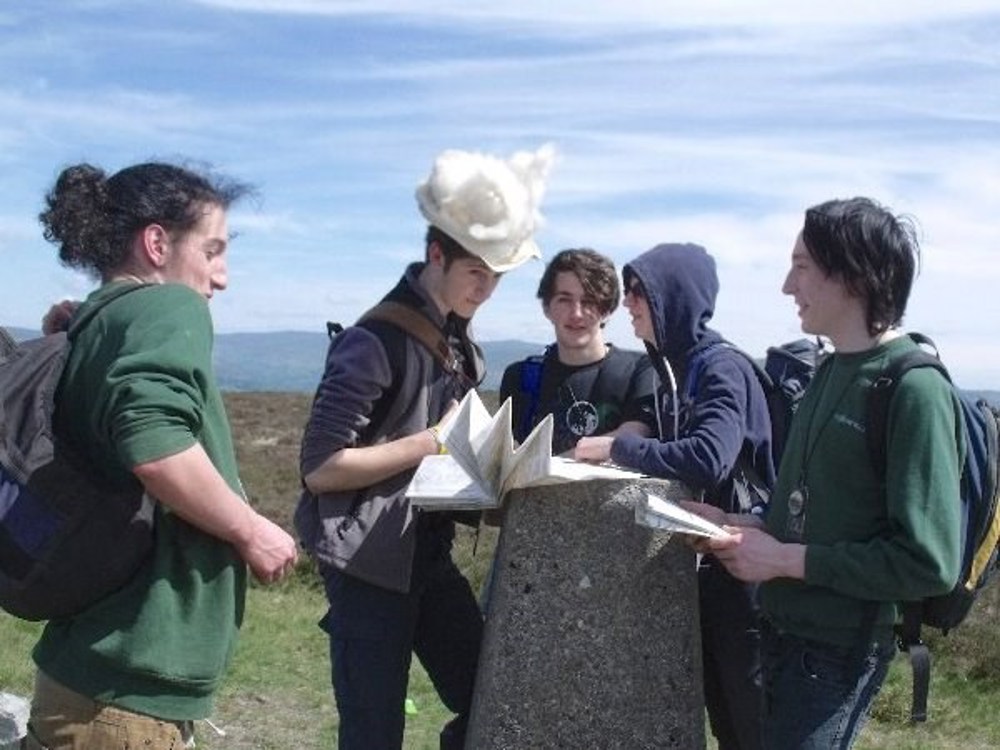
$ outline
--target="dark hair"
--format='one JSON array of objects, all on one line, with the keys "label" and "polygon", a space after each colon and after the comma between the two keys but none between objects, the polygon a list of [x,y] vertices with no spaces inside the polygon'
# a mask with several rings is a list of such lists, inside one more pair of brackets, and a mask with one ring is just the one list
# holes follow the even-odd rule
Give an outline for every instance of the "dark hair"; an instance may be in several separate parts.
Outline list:
[{"label": "dark hair", "polygon": [[189,168],[163,163],[144,163],[125,168],[108,178],[102,170],[84,162],[64,169],[45,199],[47,208],[39,214],[46,240],[60,245],[59,256],[62,263],[104,277],[121,267],[127,260],[135,233],[152,224],[159,224],[174,238],[182,236],[200,220],[208,206],[218,206],[225,210],[236,200],[252,190],[248,185],[212,175],[198,173]]},{"label": "dark hair", "polygon": [[919,262],[919,249],[914,222],[911,217],[893,214],[886,208],[870,198],[857,197],[844,200],[831,200],[807,209],[801,237],[812,258],[827,276],[837,276],[852,294],[864,300],[866,307],[866,322],[869,334],[874,336],[901,324]]},{"label": "dark hair", "polygon": [[579,281],[586,297],[593,300],[595,306],[602,317],[610,315],[618,306],[621,294],[615,266],[609,258],[589,248],[563,250],[556,254],[547,265],[539,284],[536,296],[547,306],[554,296],[557,275],[561,272],[572,272]]},{"label": "dark hair", "polygon": [[464,248],[459,242],[435,225],[428,225],[425,240],[425,259],[428,258],[429,251],[432,244],[437,244],[444,256],[444,272],[448,270],[454,261],[467,258],[477,259],[478,257]]}]

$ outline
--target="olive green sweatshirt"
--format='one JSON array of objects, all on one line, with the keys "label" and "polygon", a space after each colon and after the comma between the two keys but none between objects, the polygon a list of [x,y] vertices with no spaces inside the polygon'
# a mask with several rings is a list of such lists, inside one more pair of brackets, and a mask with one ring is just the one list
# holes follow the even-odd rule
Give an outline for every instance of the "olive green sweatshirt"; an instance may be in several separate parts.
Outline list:
[{"label": "olive green sweatshirt", "polygon": [[[774,579],[761,585],[761,609],[776,627],[799,636],[839,645],[857,644],[865,611],[878,606],[875,639],[888,641],[898,602],[946,593],[955,585],[960,565],[960,468],[964,455],[960,405],[942,375],[927,368],[910,371],[898,386],[889,410],[887,468],[884,485],[872,466],[865,435],[868,394],[873,381],[892,357],[916,345],[906,336],[861,353],[833,354],[810,386],[793,421],[767,520],[768,531],[782,541],[796,541],[796,524],[801,521],[801,542],[806,545],[805,580]],[[804,497],[801,514],[796,518],[797,494]]]},{"label": "olive green sweatshirt", "polygon": [[[39,668],[51,678],[92,699],[171,721],[205,718],[211,712],[211,700],[231,656],[243,614],[247,569],[230,545],[201,532],[160,506],[157,510],[154,551],[133,580],[122,589],[75,616],[48,623],[32,655]],[[83,329],[74,344],[58,395],[57,428],[109,478],[125,481],[134,466],[177,454],[200,442],[216,468],[236,492],[241,493],[229,427],[211,364],[213,332],[206,300],[186,286],[169,284],[138,290],[111,302]],[[111,284],[95,291],[84,304],[84,308],[104,297]]]}]

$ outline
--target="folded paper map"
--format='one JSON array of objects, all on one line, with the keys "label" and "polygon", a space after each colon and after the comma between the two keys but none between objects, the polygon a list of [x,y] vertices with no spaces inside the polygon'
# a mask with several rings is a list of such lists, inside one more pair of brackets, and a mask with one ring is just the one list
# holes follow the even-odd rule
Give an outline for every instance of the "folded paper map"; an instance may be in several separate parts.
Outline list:
[{"label": "folded paper map", "polygon": [[499,507],[505,494],[510,490],[548,484],[597,479],[640,479],[642,474],[615,466],[590,464],[552,455],[552,417],[548,414],[519,445],[515,446],[511,424],[511,402],[508,398],[491,417],[475,390],[468,392],[451,418],[440,427],[439,436],[448,453],[424,457],[410,482],[406,494],[414,504],[430,509],[483,509]]},{"label": "folded paper map", "polygon": [[706,537],[729,536],[727,532],[719,526],[685,509],[677,503],[659,497],[651,493],[647,493],[644,499],[637,500],[635,508],[635,519],[638,524],[660,530]]}]

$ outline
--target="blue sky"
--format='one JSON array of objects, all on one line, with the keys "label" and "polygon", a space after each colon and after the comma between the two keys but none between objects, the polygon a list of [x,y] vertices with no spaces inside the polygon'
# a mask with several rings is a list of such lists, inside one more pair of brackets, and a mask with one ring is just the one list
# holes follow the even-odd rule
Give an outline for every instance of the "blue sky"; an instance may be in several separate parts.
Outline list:
[{"label": "blue sky", "polygon": [[[620,3],[567,0],[480,2],[361,0],[37,0],[0,6],[0,261],[7,283],[0,299],[0,323],[34,327],[52,300],[85,295],[92,281],[60,267],[36,220],[44,194],[62,167],[86,160],[109,171],[152,158],[199,161],[258,186],[261,200],[233,211],[229,290],[212,301],[217,331],[322,330],[325,320],[352,321],[394,283],[406,262],[421,255],[424,226],[412,192],[445,147],[506,154],[552,141],[559,153],[543,208],[547,223],[537,238],[546,256],[568,246],[592,246],[622,263],[661,241],[695,241],[716,255],[722,286],[715,324],[753,354],[799,335],[794,305],[779,291],[804,208],[829,198],[867,194],[919,220],[923,263],[905,323],[934,337],[958,382],[971,387],[1000,389],[1000,269],[1000,5],[994,0],[841,0],[835,3],[638,0]],[[479,338],[545,341],[551,332],[533,296],[543,264],[533,263],[508,275],[474,322]],[[627,315],[620,309],[608,326],[611,339],[635,347]]]}]

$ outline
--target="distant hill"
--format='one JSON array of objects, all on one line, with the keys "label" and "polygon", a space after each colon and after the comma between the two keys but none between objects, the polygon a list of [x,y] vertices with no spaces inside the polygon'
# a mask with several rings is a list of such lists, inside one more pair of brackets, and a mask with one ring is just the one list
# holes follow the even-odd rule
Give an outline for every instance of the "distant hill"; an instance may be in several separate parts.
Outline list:
[{"label": "distant hill", "polygon": [[[284,391],[313,392],[323,371],[329,339],[325,334],[304,332],[219,334],[216,338],[215,359],[217,373],[222,389],[229,391]],[[487,368],[487,377],[483,384],[484,390],[498,390],[504,366],[541,350],[543,345],[514,340],[482,342]]]},{"label": "distant hill", "polygon": [[35,330],[21,328],[8,326],[4,326],[8,332],[10,332],[15,339],[19,341],[29,338],[35,337],[39,335],[39,331]]},{"label": "distant hill", "polygon": [[[323,333],[314,332],[284,331],[282,332],[217,334],[215,342],[215,367],[222,391],[238,391],[313,392],[323,371],[329,338]],[[506,365],[542,350],[543,345],[516,340],[481,342],[487,366],[487,377],[483,384],[483,390],[498,390],[501,376]],[[8,329],[17,340],[39,336],[39,331],[13,327]]]},{"label": "distant hill", "polygon": [[[313,392],[322,373],[329,339],[323,332],[284,331],[282,332],[217,334],[215,345],[215,365],[220,384],[223,391],[236,391]],[[545,345],[512,339],[481,342],[487,365],[487,375],[482,388],[488,391],[498,390],[504,368],[512,362],[542,351]],[[37,330],[12,327],[7,329],[19,340],[39,335]],[[1000,390],[984,390],[975,392],[995,404],[1000,404]]]},{"label": "distant hill", "polygon": [[214,354],[216,371],[221,388],[226,391],[266,391],[313,392],[323,371],[328,340],[326,334],[315,332],[275,332],[271,333],[244,333],[220,334],[216,336]]}]

